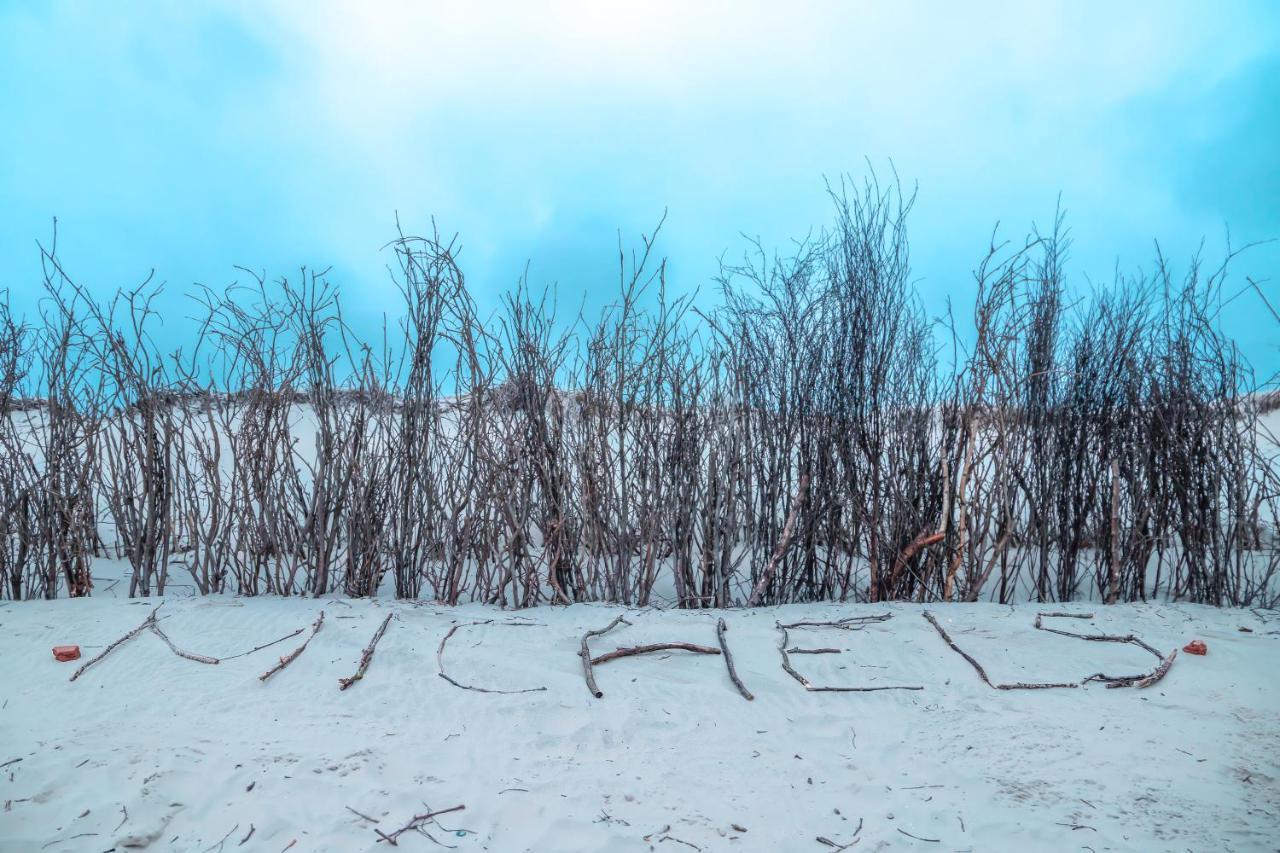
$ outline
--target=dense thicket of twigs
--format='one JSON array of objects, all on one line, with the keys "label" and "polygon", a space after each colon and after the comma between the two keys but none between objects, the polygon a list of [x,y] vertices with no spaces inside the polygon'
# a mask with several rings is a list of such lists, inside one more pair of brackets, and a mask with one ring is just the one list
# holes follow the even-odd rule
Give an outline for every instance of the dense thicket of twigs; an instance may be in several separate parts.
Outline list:
[{"label": "dense thicket of twigs", "polygon": [[562,322],[552,295],[523,281],[483,318],[467,290],[452,242],[401,235],[391,244],[404,311],[378,344],[358,341],[344,322],[336,288],[322,272],[198,293],[199,335],[185,350],[163,353],[148,334],[156,288],[148,284],[101,303],[61,268],[55,245],[43,250],[45,298],[38,318],[0,314],[0,594],[15,599],[89,594],[94,555],[128,561],[130,595],[162,595],[175,573],[201,593],[372,595],[385,588],[400,596],[521,606],[589,600],[698,607],[822,600],[1134,600],[1158,595],[1217,604],[1274,603],[1277,472],[1259,435],[1250,371],[1215,320],[1226,267],[1175,274],[1162,257],[1153,271],[1078,295],[1063,280],[1069,242],[1062,222],[1017,246],[993,245],[978,266],[972,319],[931,320],[913,290],[905,226],[913,197],[872,180],[833,189],[834,224],[783,258],[754,245],[739,264],[722,267],[719,307],[701,312],[670,294],[650,237],[635,254],[620,253],[618,299],[594,321]]}]

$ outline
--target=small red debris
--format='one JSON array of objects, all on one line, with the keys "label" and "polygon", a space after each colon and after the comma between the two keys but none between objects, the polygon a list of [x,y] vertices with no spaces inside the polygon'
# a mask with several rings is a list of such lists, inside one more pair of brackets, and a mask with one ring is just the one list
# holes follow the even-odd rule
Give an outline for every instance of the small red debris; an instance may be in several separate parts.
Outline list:
[{"label": "small red debris", "polygon": [[1202,641],[1198,640],[1194,640],[1183,647],[1183,651],[1189,654],[1200,655],[1207,655],[1207,645]]},{"label": "small red debris", "polygon": [[62,645],[53,647],[52,651],[56,660],[64,662],[79,659],[81,655],[79,645]]}]

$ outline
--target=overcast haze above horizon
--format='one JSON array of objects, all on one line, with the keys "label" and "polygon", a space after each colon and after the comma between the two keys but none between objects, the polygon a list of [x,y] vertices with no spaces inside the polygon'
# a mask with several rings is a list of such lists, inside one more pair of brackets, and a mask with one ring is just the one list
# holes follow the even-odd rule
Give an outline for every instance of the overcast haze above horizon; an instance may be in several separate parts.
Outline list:
[{"label": "overcast haze above horizon", "polygon": [[[1011,240],[1051,223],[1060,194],[1074,241],[1068,271],[1075,288],[1152,264],[1156,240],[1181,272],[1203,237],[1207,262],[1220,260],[1228,227],[1235,246],[1280,235],[1280,3],[1183,3],[785,4],[743,3],[647,4],[23,3],[0,0],[0,189],[0,280],[17,312],[33,312],[40,287],[36,240],[47,240],[57,216],[60,252],[72,276],[104,296],[154,274],[166,283],[164,344],[181,344],[191,283],[226,286],[244,265],[273,277],[329,266],[356,329],[372,335],[398,300],[385,268],[398,214],[407,231],[458,232],[469,286],[484,309],[528,267],[533,285],[556,284],[561,305],[599,307],[616,287],[618,236],[631,247],[668,211],[657,251],[670,259],[669,288],[710,294],[719,256],[741,255],[744,233],[780,248],[831,218],[823,180],[894,169],[920,192],[910,225],[914,277],[925,305],[937,315],[949,296],[963,305],[994,225]],[[1227,326],[1262,375],[1280,368],[1276,326],[1254,294],[1246,293],[1224,310]],[[1234,263],[1233,293],[1251,276],[1280,295],[1280,243],[1256,247]]]}]

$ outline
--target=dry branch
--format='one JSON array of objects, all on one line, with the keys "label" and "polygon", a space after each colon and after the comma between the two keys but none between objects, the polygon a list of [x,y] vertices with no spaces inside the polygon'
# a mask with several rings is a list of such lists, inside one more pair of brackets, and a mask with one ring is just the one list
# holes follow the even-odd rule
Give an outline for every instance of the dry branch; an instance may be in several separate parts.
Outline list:
[{"label": "dry branch", "polygon": [[403,827],[389,834],[376,829],[373,830],[379,837],[378,842],[386,841],[393,846],[398,846],[397,841],[398,837],[406,832],[419,829],[439,815],[459,811],[465,809],[465,805],[459,805],[449,808],[431,812],[421,815],[416,815]]},{"label": "dry branch", "polygon": [[107,656],[119,646],[151,627],[155,623],[157,611],[164,605],[162,601],[142,623],[109,645],[100,653],[86,662],[73,673],[69,680],[73,682],[86,670]]},{"label": "dry branch", "polygon": [[978,661],[958,646],[930,612],[925,610],[922,615],[933,625],[940,635],[949,646],[971,664],[986,684],[994,689],[1004,690],[1027,689],[1077,688],[1079,685],[1075,683],[1022,683],[998,684],[991,681],[985,670]]},{"label": "dry branch", "polygon": [[1042,618],[1051,617],[1060,617],[1089,619],[1093,618],[1093,614],[1038,613],[1033,626],[1037,629],[1065,636],[1096,642],[1108,642],[1127,643],[1139,646],[1161,660],[1166,656],[1133,634],[1123,635],[1091,634],[1082,634],[1046,627],[1042,623]]},{"label": "dry branch", "polygon": [[311,633],[301,645],[288,655],[281,657],[278,663],[259,677],[260,681],[264,682],[272,676],[285,668],[304,652],[309,643],[316,635],[322,626],[324,619],[325,611],[321,610],[317,619],[313,624]]},{"label": "dry branch", "polygon": [[205,664],[216,665],[219,663],[219,659],[185,651],[176,646],[172,641],[158,626],[158,621],[153,620],[150,626],[151,631],[164,641],[175,655],[196,662]]},{"label": "dry branch", "polygon": [[717,637],[724,656],[729,676],[731,680],[742,696],[749,701],[753,700],[754,696],[745,686],[738,675],[725,638],[727,627],[725,622],[722,618],[717,621]]},{"label": "dry branch", "polygon": [[606,628],[588,631],[582,638],[579,656],[581,657],[584,669],[584,676],[588,687],[593,696],[598,699],[603,697],[603,692],[599,689],[594,677],[592,666],[593,662],[591,657],[588,643],[591,637],[605,634],[621,623],[631,625],[623,616],[618,616]]},{"label": "dry branch", "polygon": [[1143,674],[1128,676],[1109,676],[1100,672],[1084,678],[1081,684],[1096,681],[1105,683],[1108,689],[1130,687],[1145,688],[1161,680],[1167,673],[1177,654],[1176,648],[1167,655],[1163,655],[1153,647],[1134,635],[1081,634],[1045,627],[1041,621],[1044,617],[1091,619],[1094,614],[1038,613],[1034,623],[1034,628],[1057,634],[1089,641],[1126,643],[1138,646],[1153,654],[1160,662],[1152,672]]},{"label": "dry branch", "polygon": [[788,641],[788,633],[786,625],[777,624],[778,629],[783,633],[779,647],[783,669],[804,687],[807,691],[816,692],[874,692],[888,690],[923,690],[923,686],[900,686],[896,685],[872,687],[815,686],[796,670],[791,664],[787,647]]},{"label": "dry branch", "polygon": [[362,679],[373,657],[376,646],[382,637],[395,614],[390,612],[363,651],[359,665],[356,672],[353,676],[339,679],[340,690],[346,690],[356,682]]},{"label": "dry branch", "polygon": [[868,624],[886,621],[893,617],[891,613],[880,614],[880,615],[852,617],[834,621],[803,621],[779,626],[788,629],[807,627],[824,627],[845,630],[858,630],[864,628]]},{"label": "dry branch", "polygon": [[670,650],[681,650],[695,653],[717,655],[722,654],[719,649],[683,642],[666,642],[662,643],[648,644],[632,647],[618,648],[611,652],[603,654],[591,660],[592,666],[597,665],[625,657]]},{"label": "dry branch", "polygon": [[[544,691],[548,688],[544,686],[522,689],[496,689],[479,687],[460,683],[448,675],[445,670],[443,659],[444,650],[448,641],[460,628],[476,625],[492,624],[492,619],[475,622],[453,625],[442,639],[437,650],[438,675],[449,683],[459,688],[478,692],[496,694],[516,694]],[[498,623],[521,627],[528,627],[532,623]]]},{"label": "dry branch", "polygon": [[1151,674],[1134,682],[1133,686],[1140,689],[1148,687],[1160,681],[1167,673],[1171,667],[1177,655],[1177,649],[1175,648],[1168,654]]}]

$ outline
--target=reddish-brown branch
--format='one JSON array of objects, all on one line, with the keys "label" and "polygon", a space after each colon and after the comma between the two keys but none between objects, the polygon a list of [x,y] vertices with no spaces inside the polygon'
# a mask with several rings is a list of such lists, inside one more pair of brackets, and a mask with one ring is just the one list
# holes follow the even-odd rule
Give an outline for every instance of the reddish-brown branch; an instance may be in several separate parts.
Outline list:
[{"label": "reddish-brown branch", "polygon": [[922,549],[942,541],[945,537],[944,533],[937,532],[933,533],[922,533],[904,547],[897,557],[887,590],[892,595],[902,574],[910,560]]}]

